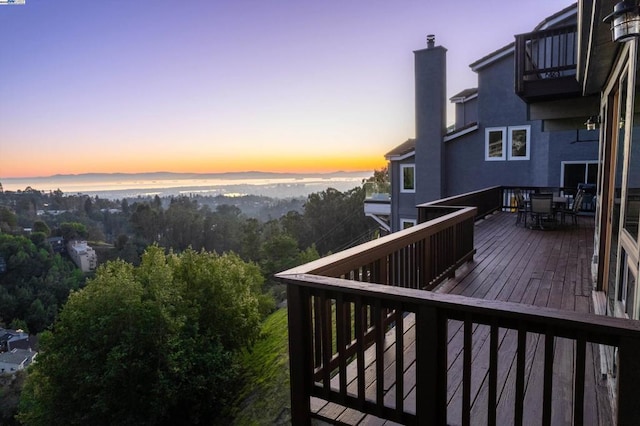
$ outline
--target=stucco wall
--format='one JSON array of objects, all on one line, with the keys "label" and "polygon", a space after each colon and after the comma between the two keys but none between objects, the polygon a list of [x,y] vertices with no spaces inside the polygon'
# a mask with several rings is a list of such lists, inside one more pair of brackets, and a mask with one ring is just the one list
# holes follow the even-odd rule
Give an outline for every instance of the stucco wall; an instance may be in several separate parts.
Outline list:
[{"label": "stucco wall", "polygon": [[390,177],[392,185],[391,222],[391,231],[395,232],[401,229],[400,225],[401,219],[417,219],[417,214],[415,193],[402,193],[400,190],[402,179],[400,174],[401,164],[414,164],[416,158],[412,156],[406,159],[399,161],[390,161]]},{"label": "stucco wall", "polygon": [[[527,120],[527,105],[514,93],[514,74],[513,53],[512,53],[478,71],[478,130],[445,143],[445,194],[449,196],[496,185],[519,186],[560,186],[561,161],[596,160],[598,155],[597,142],[576,142],[576,131],[550,132],[543,132],[541,122]],[[485,128],[517,126],[530,124],[530,160],[517,160],[485,161]],[[579,135],[581,139],[592,138],[580,130]]]},{"label": "stucco wall", "polygon": [[455,109],[455,128],[458,129],[462,128],[467,125],[478,121],[478,98],[476,97],[465,102],[461,102],[456,104]]}]

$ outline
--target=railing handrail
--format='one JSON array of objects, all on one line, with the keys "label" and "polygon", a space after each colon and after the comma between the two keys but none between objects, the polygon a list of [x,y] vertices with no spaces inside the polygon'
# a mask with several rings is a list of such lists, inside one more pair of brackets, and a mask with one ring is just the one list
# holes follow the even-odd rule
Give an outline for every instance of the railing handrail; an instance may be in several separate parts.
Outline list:
[{"label": "railing handrail", "polygon": [[467,198],[494,190],[504,188],[501,186],[493,186],[478,190],[465,193],[445,198],[432,201],[418,205],[418,208],[434,206],[443,207],[452,207],[451,203],[461,199]]},{"label": "railing handrail", "polygon": [[[408,288],[384,286],[319,275],[299,273],[282,273],[277,275],[288,284],[350,295],[373,298],[402,303],[405,310],[410,311],[410,305],[422,305],[447,311],[449,318],[462,320],[465,314],[473,314],[481,317],[486,315],[486,321],[475,319],[476,323],[495,324],[502,328],[518,329],[518,320],[539,326],[540,330],[533,330],[528,326],[529,331],[544,333],[545,327],[554,327],[556,336],[574,338],[579,333],[583,333],[587,341],[616,347],[621,337],[631,337],[640,340],[640,322],[622,318],[550,308],[505,301],[481,299],[464,296],[426,291]],[[563,333],[563,330],[574,329],[574,333]]]},{"label": "railing handrail", "polygon": [[541,39],[556,35],[573,33],[577,33],[577,24],[570,24],[560,27],[556,27],[543,30],[538,30],[519,34],[515,35],[515,39],[522,39],[526,40]]},{"label": "railing handrail", "polygon": [[278,273],[275,277],[281,277],[299,274],[312,274],[337,276],[371,261],[380,258],[412,243],[438,232],[454,223],[474,217],[476,208],[472,207],[453,207],[456,211],[437,218],[360,245],[325,257],[309,263]]}]

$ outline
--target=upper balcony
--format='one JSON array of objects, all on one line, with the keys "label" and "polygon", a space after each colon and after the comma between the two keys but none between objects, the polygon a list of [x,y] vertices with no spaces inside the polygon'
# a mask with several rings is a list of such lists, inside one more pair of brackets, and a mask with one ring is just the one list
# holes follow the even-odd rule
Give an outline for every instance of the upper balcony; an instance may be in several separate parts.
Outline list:
[{"label": "upper balcony", "polygon": [[576,97],[582,94],[581,87],[576,78],[577,68],[577,24],[563,27],[537,31],[516,36],[515,45],[515,92],[527,103],[552,100],[570,97]]},{"label": "upper balcony", "polygon": [[371,217],[379,223],[381,227],[390,232],[390,227],[389,220],[391,212],[391,184],[388,182],[367,182],[364,184],[365,194],[364,209],[365,215]]},{"label": "upper balcony", "polygon": [[[551,231],[537,231],[515,226],[510,188],[496,187],[420,206],[419,225],[278,274],[278,278],[286,284],[288,293],[292,424],[310,424],[312,417],[337,424],[464,424],[557,424],[635,424],[640,416],[640,405],[636,401],[640,388],[640,322],[593,314],[591,263],[594,229],[594,216],[581,216],[577,227]],[[606,359],[616,364],[607,367]]]}]

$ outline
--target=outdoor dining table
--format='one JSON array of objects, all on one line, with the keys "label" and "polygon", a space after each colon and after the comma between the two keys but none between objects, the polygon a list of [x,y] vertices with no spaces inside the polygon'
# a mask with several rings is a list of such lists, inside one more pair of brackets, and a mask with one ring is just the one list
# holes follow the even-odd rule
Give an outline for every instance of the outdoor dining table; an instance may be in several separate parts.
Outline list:
[{"label": "outdoor dining table", "polygon": [[[569,203],[569,199],[567,197],[561,196],[553,196],[552,201],[554,210],[556,210],[562,208],[567,207]],[[525,201],[528,212],[530,209],[530,199],[526,197]]]},{"label": "outdoor dining table", "polygon": [[[555,222],[555,217],[557,213],[561,211],[566,209],[569,205],[569,198],[564,196],[554,195],[552,198],[552,208],[554,220]],[[529,197],[524,199],[525,209],[525,215],[528,215],[531,211],[531,201]],[[525,222],[526,224],[526,219]]]},{"label": "outdoor dining table", "polygon": [[561,196],[553,196],[553,206],[554,210],[556,210],[567,207],[569,203],[569,201],[567,197]]}]

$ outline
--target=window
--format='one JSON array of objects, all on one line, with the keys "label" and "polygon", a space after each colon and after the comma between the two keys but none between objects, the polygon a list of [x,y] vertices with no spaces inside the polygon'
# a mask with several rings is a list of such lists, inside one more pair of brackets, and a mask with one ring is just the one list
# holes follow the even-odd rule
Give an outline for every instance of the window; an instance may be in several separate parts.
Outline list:
[{"label": "window", "polygon": [[418,222],[414,219],[402,219],[400,220],[401,224],[401,228],[402,230],[415,226],[417,223]]},{"label": "window", "polygon": [[523,126],[512,126],[508,128],[509,134],[509,143],[508,160],[529,160],[530,156],[530,125],[525,125]]},{"label": "window", "polygon": [[402,164],[401,167],[401,192],[406,193],[415,193],[415,164]]},{"label": "window", "polygon": [[485,133],[486,144],[485,149],[485,161],[498,161],[505,160],[506,132],[506,127],[501,127],[499,128],[486,128]]},{"label": "window", "polygon": [[623,249],[622,251],[620,269],[619,278],[620,276],[620,281],[618,284],[618,300],[622,303],[623,311],[632,319],[637,319],[635,312],[635,302],[636,278],[633,272],[634,265],[627,253]]},{"label": "window", "polygon": [[581,210],[595,211],[595,191],[597,178],[598,166],[597,161],[561,161],[561,177],[560,186],[569,190],[569,194],[573,190],[582,188],[586,191],[582,203]]},{"label": "window", "polygon": [[497,127],[485,128],[485,160],[490,161],[517,160],[530,160],[530,125],[523,125],[521,126]]}]

